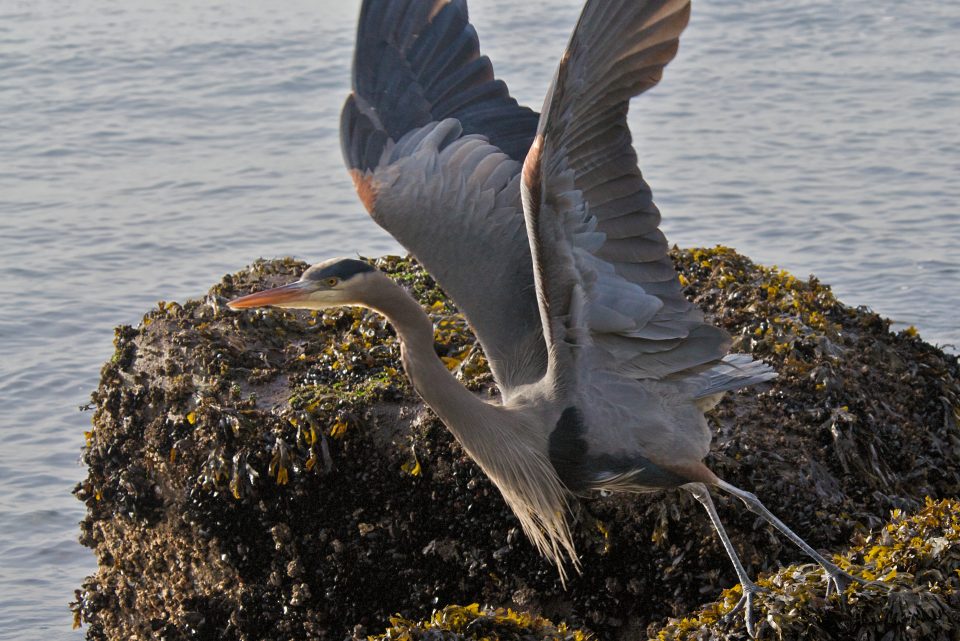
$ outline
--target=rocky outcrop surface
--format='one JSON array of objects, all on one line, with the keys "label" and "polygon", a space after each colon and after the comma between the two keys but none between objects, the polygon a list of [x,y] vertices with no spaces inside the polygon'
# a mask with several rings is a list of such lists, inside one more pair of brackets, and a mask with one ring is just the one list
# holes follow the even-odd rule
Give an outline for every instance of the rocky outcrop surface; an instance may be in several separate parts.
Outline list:
[{"label": "rocky outcrop surface", "polygon": [[[470,638],[468,631],[489,630],[488,638],[715,638],[742,638],[742,621],[725,627],[718,617],[735,602],[735,576],[702,508],[683,492],[590,499],[577,505],[576,540],[585,571],[561,587],[555,570],[532,550],[498,493],[413,392],[401,371],[397,340],[383,318],[356,308],[323,314],[272,310],[236,313],[223,306],[230,297],[295,279],[306,265],[291,260],[259,263],[216,284],[203,300],[159,304],[138,326],[117,328],[115,356],[104,366],[84,458],[90,472],[75,492],[88,508],[80,540],[98,553],[99,569],[78,591],[75,612],[89,639],[340,639],[391,632],[390,638]],[[888,584],[854,588],[846,606],[824,598],[815,567],[781,567],[805,558],[734,501],[717,496],[718,508],[751,574],[763,573],[771,591],[758,614],[760,633],[770,638],[936,638],[956,622],[957,509],[955,503],[924,503],[958,495],[960,376],[957,359],[922,341],[913,330],[892,334],[887,321],[867,310],[845,307],[824,285],[756,265],[727,248],[674,252],[688,295],[737,338],[735,348],[769,361],[781,375],[774,382],[728,396],[711,415],[716,440],[708,464],[723,478],[752,491],[816,548],[846,553],[852,571]],[[429,277],[408,259],[384,258],[375,263],[408,287],[435,319],[438,352],[476,393],[494,395],[489,372],[462,319]],[[928,548],[896,547],[897,532],[904,528]],[[900,610],[881,625],[869,618],[893,602]]]}]

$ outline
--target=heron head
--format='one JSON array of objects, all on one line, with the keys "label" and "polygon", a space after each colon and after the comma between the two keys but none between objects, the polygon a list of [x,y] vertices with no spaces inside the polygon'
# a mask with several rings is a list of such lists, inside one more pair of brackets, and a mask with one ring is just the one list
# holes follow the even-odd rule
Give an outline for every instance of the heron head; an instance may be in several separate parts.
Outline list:
[{"label": "heron head", "polygon": [[312,309],[320,310],[339,306],[362,305],[365,298],[364,294],[370,287],[377,276],[382,276],[373,266],[361,260],[350,258],[336,258],[313,265],[305,271],[298,281],[282,286],[237,298],[228,302],[228,306],[233,309],[241,309],[268,306],[285,308]]}]

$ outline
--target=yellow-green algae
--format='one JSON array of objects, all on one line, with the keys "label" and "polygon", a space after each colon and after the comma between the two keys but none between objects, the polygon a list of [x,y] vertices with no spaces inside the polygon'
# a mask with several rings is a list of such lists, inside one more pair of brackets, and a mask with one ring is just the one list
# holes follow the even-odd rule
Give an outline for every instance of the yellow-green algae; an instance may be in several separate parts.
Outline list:
[{"label": "yellow-green algae", "polygon": [[[801,640],[855,639],[865,641],[935,640],[957,638],[960,633],[960,501],[953,499],[936,500],[928,499],[922,509],[909,516],[898,510],[893,511],[890,522],[871,535],[856,541],[850,549],[834,557],[841,567],[869,582],[852,584],[841,598],[835,595],[825,599],[823,573],[819,566],[810,564],[787,567],[761,578],[758,583],[768,591],[758,595],[755,607],[758,621],[758,638]],[[658,641],[743,638],[740,615],[729,622],[723,619],[741,596],[739,586],[724,592],[721,599],[683,618],[672,621],[656,635]]]},{"label": "yellow-green algae", "polygon": [[[845,306],[835,298],[830,288],[813,277],[804,281],[778,268],[758,265],[726,246],[707,249],[674,250],[673,256],[689,296],[707,310],[720,310],[712,319],[734,333],[734,351],[748,351],[772,364],[780,376],[778,383],[789,383],[791,395],[777,394],[776,407],[768,407],[767,420],[783,425],[793,424],[801,413],[808,414],[822,426],[832,452],[845,472],[856,474],[867,490],[887,493],[913,482],[906,461],[927,455],[909,435],[914,432],[937,433],[931,444],[947,460],[960,458],[960,438],[956,423],[960,407],[955,359],[922,342],[915,328],[908,328],[895,335],[890,332],[890,322],[867,309]],[[960,478],[954,465],[934,472],[947,476],[951,495],[960,494]],[[919,411],[936,403],[942,404],[940,424],[932,424]],[[921,378],[938,388],[936,397],[918,398],[929,391],[917,385]],[[908,358],[901,350],[905,344],[913,348]],[[727,408],[721,407],[717,417],[721,419]]]},{"label": "yellow-green algae", "polygon": [[[852,584],[842,596],[825,597],[823,571],[815,564],[793,565],[759,579],[758,584],[766,590],[757,598],[758,637],[785,640],[857,639],[864,641],[936,640],[956,638],[960,625],[960,500],[927,500],[924,507],[912,516],[895,509],[889,522],[878,531],[855,542],[851,548],[834,558],[843,568],[867,582]],[[524,639],[575,641],[593,638],[590,632],[553,623],[541,617],[508,609],[480,608],[477,603],[466,606],[448,605],[421,622],[399,616],[391,617],[390,626],[383,634],[368,636],[369,641],[420,641],[425,639],[459,641],[510,641]],[[740,598],[740,587],[725,590],[720,599],[681,619],[673,620],[655,635],[657,641],[720,639],[741,639],[744,635],[741,618],[724,619]]]},{"label": "yellow-green algae", "polygon": [[508,608],[482,608],[476,603],[465,606],[451,605],[443,608],[424,621],[415,621],[398,616],[390,617],[390,627],[382,634],[367,637],[369,641],[525,641],[531,640],[544,641],[587,641],[594,638],[591,634],[579,629],[570,629],[565,623],[555,624],[544,618]]},{"label": "yellow-green algae", "polygon": [[[640,639],[646,627],[682,614],[736,581],[702,510],[683,492],[582,501],[578,504],[575,537],[586,571],[562,588],[550,566],[527,544],[499,495],[416,396],[403,375],[394,331],[377,314],[356,308],[321,314],[267,309],[236,314],[223,306],[230,297],[294,280],[305,263],[264,260],[216,285],[204,300],[159,304],[137,328],[118,328],[115,355],[104,367],[84,459],[90,471],[76,493],[88,506],[81,540],[98,551],[100,570],[86,581],[74,604],[90,639],[187,638],[233,639],[342,638],[357,624],[382,630],[391,611],[413,620],[427,617],[433,604],[479,602],[528,609],[607,639]],[[723,477],[754,492],[817,548],[832,550],[882,524],[891,508],[918,509],[924,498],[958,495],[957,362],[908,331],[893,335],[887,322],[869,311],[843,306],[822,284],[756,265],[727,248],[673,252],[688,295],[735,337],[735,349],[764,357],[781,373],[778,381],[726,398],[710,417],[716,443],[707,463]],[[428,275],[409,259],[387,257],[375,263],[413,292],[435,321],[438,354],[471,389],[493,393],[485,363],[462,318]],[[718,496],[718,509],[753,576],[802,557],[734,501]]]}]

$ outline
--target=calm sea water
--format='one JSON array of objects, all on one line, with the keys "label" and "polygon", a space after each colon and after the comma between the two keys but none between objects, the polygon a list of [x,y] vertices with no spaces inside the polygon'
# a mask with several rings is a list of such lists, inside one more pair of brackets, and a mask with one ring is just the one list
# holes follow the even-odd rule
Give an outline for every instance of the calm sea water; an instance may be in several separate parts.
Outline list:
[{"label": "calm sea water", "polygon": [[[4,0],[0,5],[0,374],[0,639],[80,639],[83,631],[71,631],[67,603],[96,560],[75,542],[82,509],[69,493],[84,472],[78,460],[89,415],[77,410],[97,383],[99,366],[111,353],[112,327],[135,322],[157,301],[199,296],[221,276],[259,257],[294,255],[309,260],[356,252],[373,256],[401,249],[363,215],[341,164],[337,135],[338,113],[347,87],[356,7],[339,0],[289,0],[281,5],[253,2]],[[729,244],[762,262],[821,277],[848,303],[868,305],[940,344],[958,344],[960,208],[960,4],[875,1],[728,0],[700,4],[662,85],[634,104],[631,116],[642,166],[657,195],[669,239],[683,246]],[[472,0],[472,12],[484,49],[520,101],[537,107],[580,7],[576,0],[525,3]]]}]

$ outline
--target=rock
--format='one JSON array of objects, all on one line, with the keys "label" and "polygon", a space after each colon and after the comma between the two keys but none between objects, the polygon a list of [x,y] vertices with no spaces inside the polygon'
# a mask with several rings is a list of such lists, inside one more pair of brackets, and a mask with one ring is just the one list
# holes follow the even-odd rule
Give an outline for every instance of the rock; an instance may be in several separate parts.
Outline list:
[{"label": "rock", "polygon": [[[737,580],[703,510],[684,491],[585,500],[576,507],[576,540],[585,571],[562,587],[555,571],[517,531],[518,523],[493,487],[416,395],[402,374],[396,337],[381,317],[359,308],[320,313],[266,310],[238,313],[223,304],[233,296],[296,279],[305,263],[261,260],[243,272],[227,276],[201,301],[159,304],[136,328],[117,328],[115,354],[103,370],[84,459],[90,471],[75,493],[88,506],[80,540],[98,553],[99,572],[85,581],[73,606],[90,639],[340,639],[402,626],[409,638],[444,638],[432,621],[466,616],[484,619],[472,629],[488,629],[511,606],[522,605],[529,628],[497,628],[500,638],[576,638],[588,631],[603,639],[635,639],[647,633],[667,638],[740,638],[743,621],[721,631],[716,614],[736,601],[730,591],[689,619],[667,621],[699,608]],[[960,374],[957,358],[921,341],[914,330],[891,334],[888,320],[837,302],[827,286],[757,265],[726,248],[673,252],[689,296],[736,338],[735,348],[765,359],[781,374],[774,382],[727,396],[711,415],[716,440],[708,464],[723,478],[752,492],[816,548],[838,551],[853,542],[851,572],[874,561],[856,547],[888,520],[891,510],[925,515],[932,505],[956,519],[956,504],[926,504],[924,499],[954,497],[958,489]],[[751,574],[764,573],[776,596],[764,600],[784,638],[856,637],[857,611],[848,619],[837,603],[795,588],[819,575],[810,566],[782,569],[782,564],[807,560],[735,501],[717,495],[718,509]],[[374,262],[410,289],[436,321],[438,352],[475,392],[493,395],[492,380],[464,322],[431,279],[409,259],[387,257]],[[931,537],[932,566],[944,575],[937,590],[910,587],[907,567],[896,561],[895,597],[863,590],[862,603],[897,602],[906,614],[889,625],[930,639],[916,621],[950,623],[955,601],[955,532],[947,526]],[[814,636],[796,637],[798,619]],[[489,604],[494,610],[468,609],[472,603]]]},{"label": "rock", "polygon": [[[889,523],[867,538],[860,537],[838,560],[842,567],[871,582],[865,585],[852,585],[845,594],[842,607],[835,599],[823,599],[823,574],[819,567],[809,564],[785,568],[759,581],[768,591],[760,595],[755,607],[760,616],[757,628],[757,637],[800,641],[810,639],[853,639],[895,641],[911,639],[956,639],[960,633],[960,501],[947,499],[939,501],[930,500],[915,514],[908,517],[900,510],[894,510]],[[720,618],[736,604],[741,592],[736,588],[725,591],[721,599],[682,619],[670,621],[658,634],[657,640],[731,640],[743,638],[743,630],[724,624]]]}]

